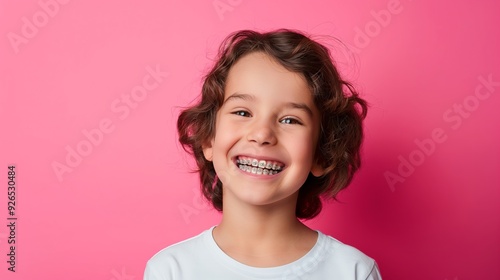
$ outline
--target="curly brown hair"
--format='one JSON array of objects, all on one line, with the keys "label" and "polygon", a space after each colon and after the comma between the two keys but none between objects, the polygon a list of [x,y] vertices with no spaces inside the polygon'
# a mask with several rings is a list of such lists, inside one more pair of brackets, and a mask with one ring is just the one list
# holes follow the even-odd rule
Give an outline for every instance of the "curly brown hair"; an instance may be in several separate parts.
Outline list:
[{"label": "curly brown hair", "polygon": [[281,29],[264,33],[248,30],[244,30],[233,33],[224,40],[220,47],[216,63],[205,77],[200,100],[193,106],[182,111],[177,122],[179,140],[185,150],[195,157],[201,182],[201,188],[204,195],[218,211],[222,211],[222,183],[217,178],[213,163],[204,157],[203,148],[215,135],[215,127],[216,113],[224,103],[225,83],[231,67],[244,55],[254,52],[263,52],[291,72],[302,73],[313,95],[314,102],[321,115],[320,133],[315,156],[324,169],[324,174],[318,178],[310,174],[300,189],[296,209],[296,217],[303,219],[311,219],[320,213],[322,206],[321,197],[333,198],[350,183],[356,170],[360,167],[360,149],[363,137],[362,122],[366,115],[367,109],[366,101],[360,98],[351,83],[342,79],[331,58],[329,49],[300,32],[286,29]]}]

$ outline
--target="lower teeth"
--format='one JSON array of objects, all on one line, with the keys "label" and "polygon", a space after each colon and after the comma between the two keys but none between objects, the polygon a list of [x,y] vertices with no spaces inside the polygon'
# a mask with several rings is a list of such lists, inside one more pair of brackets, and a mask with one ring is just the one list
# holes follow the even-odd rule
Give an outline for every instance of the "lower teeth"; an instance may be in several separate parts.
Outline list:
[{"label": "lower teeth", "polygon": [[254,174],[259,175],[273,175],[278,173],[278,171],[276,170],[272,170],[254,167],[246,165],[240,164],[238,167],[243,171]]}]

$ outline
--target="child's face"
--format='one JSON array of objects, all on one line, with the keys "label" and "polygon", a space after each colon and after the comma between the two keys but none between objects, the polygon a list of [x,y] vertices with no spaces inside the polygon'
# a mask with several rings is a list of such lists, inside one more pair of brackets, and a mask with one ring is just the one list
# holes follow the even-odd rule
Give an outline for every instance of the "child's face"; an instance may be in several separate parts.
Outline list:
[{"label": "child's face", "polygon": [[319,123],[320,117],[305,79],[299,74],[288,71],[263,53],[251,53],[241,58],[230,70],[226,83],[224,103],[217,113],[215,138],[204,149],[205,157],[213,162],[217,175],[223,184],[224,206],[228,199],[254,205],[266,205],[280,203],[296,203],[296,194],[311,171],[316,176],[321,175],[323,171],[314,158],[319,132]]}]

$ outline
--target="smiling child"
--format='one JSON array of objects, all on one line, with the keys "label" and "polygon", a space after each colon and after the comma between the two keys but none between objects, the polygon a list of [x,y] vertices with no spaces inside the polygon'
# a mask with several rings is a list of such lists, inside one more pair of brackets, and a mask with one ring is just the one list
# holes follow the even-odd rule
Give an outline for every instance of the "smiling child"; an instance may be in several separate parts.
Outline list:
[{"label": "smiling child", "polygon": [[321,197],[333,198],[343,189],[347,187],[360,164],[360,148],[363,136],[362,121],[366,114],[366,104],[350,84],[342,79],[333,63],[327,48],[298,31],[280,30],[264,33],[245,30],[230,35],[221,46],[217,62],[205,78],[199,103],[183,111],[178,118],[179,141],[196,158],[204,195],[222,215],[221,223],[194,237],[163,249],[147,262],[144,280],[177,279],[187,280],[214,279],[220,280],[229,279],[382,279],[375,261],[358,250],[303,224],[301,220],[313,218],[320,213],[322,204]]}]

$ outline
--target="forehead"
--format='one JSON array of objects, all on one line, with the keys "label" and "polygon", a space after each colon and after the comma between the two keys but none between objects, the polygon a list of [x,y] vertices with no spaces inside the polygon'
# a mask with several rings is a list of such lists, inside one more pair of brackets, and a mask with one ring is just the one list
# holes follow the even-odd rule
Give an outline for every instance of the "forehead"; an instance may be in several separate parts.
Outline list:
[{"label": "forehead", "polygon": [[312,105],[312,94],[305,78],[299,73],[289,71],[271,57],[261,52],[254,52],[241,57],[231,68],[226,81],[225,94],[225,99],[230,95],[236,92],[240,92],[253,95],[262,96],[269,98],[277,97],[287,99],[291,99]]}]

